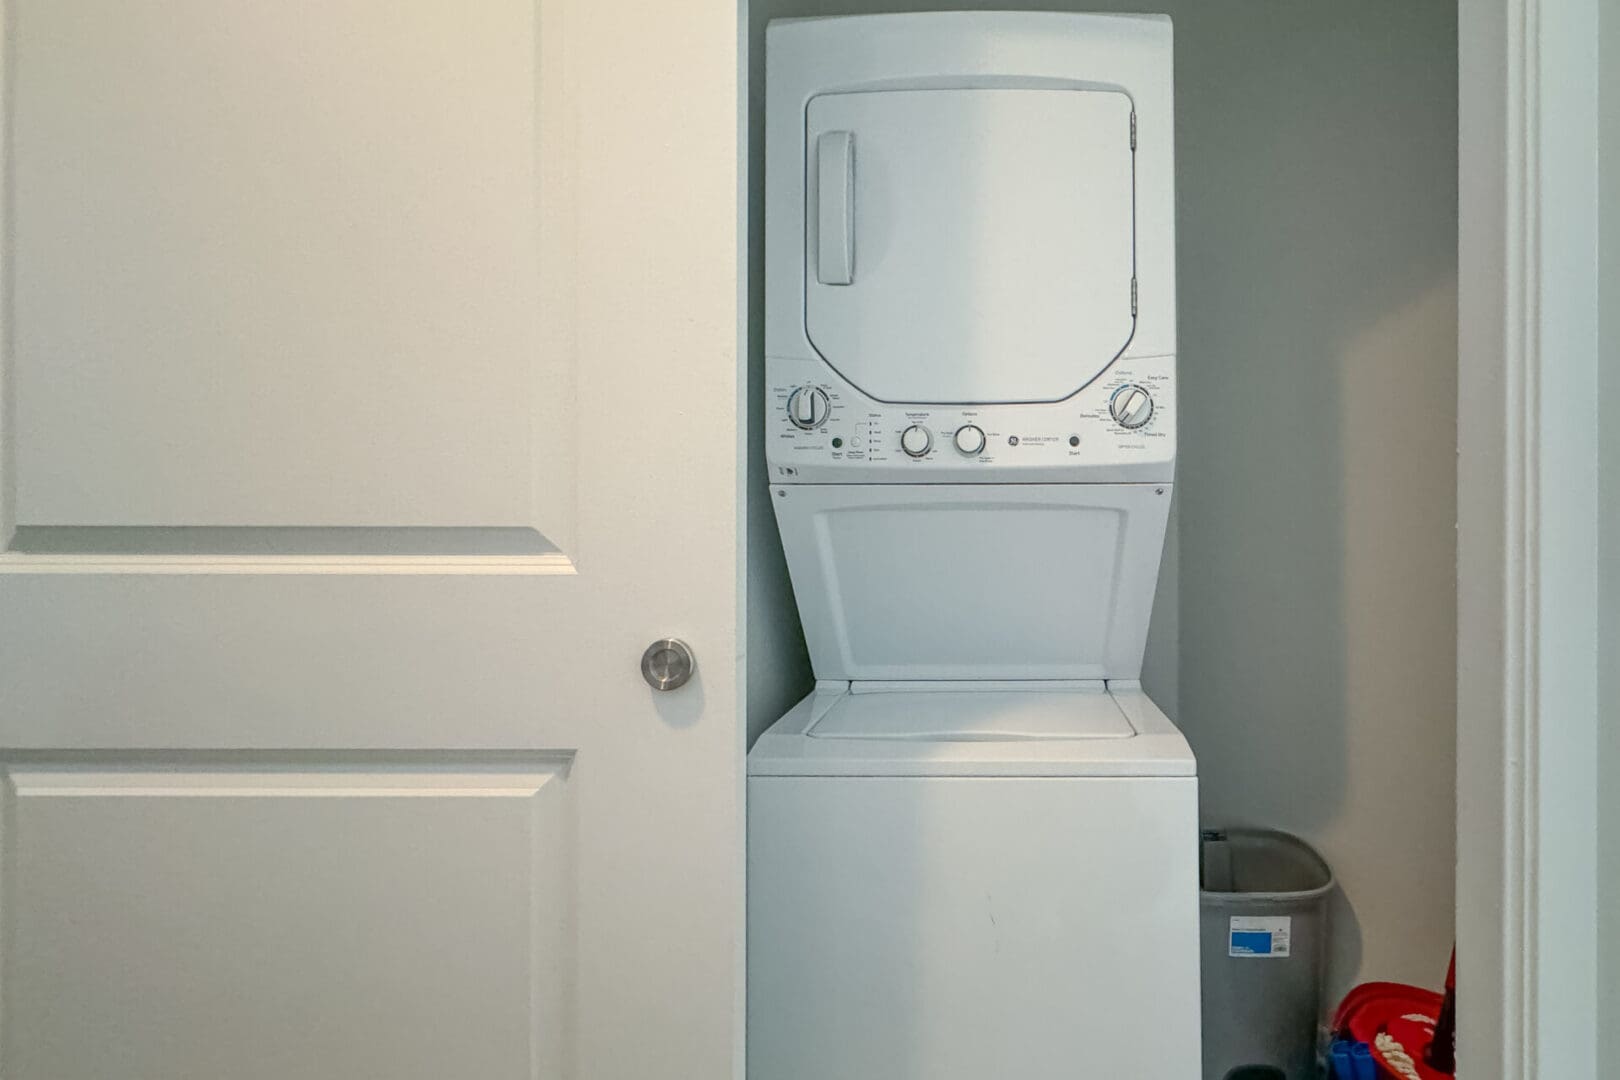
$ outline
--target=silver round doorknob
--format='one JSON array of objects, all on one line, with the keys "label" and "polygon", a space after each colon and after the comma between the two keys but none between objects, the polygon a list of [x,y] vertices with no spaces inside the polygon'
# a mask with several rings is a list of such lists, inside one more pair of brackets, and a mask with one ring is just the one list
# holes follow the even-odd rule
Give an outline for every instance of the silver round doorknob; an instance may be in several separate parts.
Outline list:
[{"label": "silver round doorknob", "polygon": [[695,669],[695,658],[690,648],[678,639],[668,638],[655,641],[644,651],[641,661],[641,671],[647,684],[657,691],[669,691],[677,689],[689,681]]}]

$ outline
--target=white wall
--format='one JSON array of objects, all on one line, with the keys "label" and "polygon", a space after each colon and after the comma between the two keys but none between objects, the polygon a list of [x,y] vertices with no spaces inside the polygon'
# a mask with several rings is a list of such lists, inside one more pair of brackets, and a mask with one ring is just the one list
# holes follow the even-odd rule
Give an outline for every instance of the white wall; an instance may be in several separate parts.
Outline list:
[{"label": "white wall", "polygon": [[[1169,11],[1176,20],[1181,412],[1181,460],[1175,512],[1144,679],[1199,752],[1206,819],[1272,825],[1303,834],[1322,848],[1342,880],[1332,993],[1361,977],[1439,984],[1452,938],[1452,867],[1454,851],[1456,8],[1440,0],[1368,0],[1355,4],[1176,0],[1160,3],[999,0],[752,0],[751,245],[755,269],[750,310],[758,325],[764,22],[775,17],[951,7]],[[776,670],[750,703],[809,678],[784,621],[784,592],[761,477],[749,489],[761,512],[751,557],[768,601],[751,602],[750,631],[775,640]],[[756,333],[749,354],[755,373],[762,362]],[[757,383],[749,404],[760,425]]]},{"label": "white wall", "polygon": [[770,500],[765,465],[764,434],[764,278],[763,177],[764,167],[763,113],[765,98],[763,20],[749,17],[749,0],[740,0],[748,62],[747,171],[747,449],[747,491],[746,720],[748,745],[811,688],[813,678]]},{"label": "white wall", "polygon": [[1180,723],[1200,756],[1206,819],[1267,824],[1300,834],[1320,847],[1340,878],[1329,995],[1366,977],[1438,985],[1452,941],[1454,835],[1455,203],[1455,7],[1435,2],[1270,5],[1194,1],[1176,5],[1181,331]]},{"label": "white wall", "polygon": [[1600,567],[1603,575],[1600,604],[1599,719],[1600,723],[1599,814],[1600,919],[1599,1006],[1601,1044],[1597,1060],[1615,1062],[1620,1054],[1620,9],[1600,9],[1600,156],[1601,227],[1600,236],[1600,296],[1602,355],[1600,362]]}]

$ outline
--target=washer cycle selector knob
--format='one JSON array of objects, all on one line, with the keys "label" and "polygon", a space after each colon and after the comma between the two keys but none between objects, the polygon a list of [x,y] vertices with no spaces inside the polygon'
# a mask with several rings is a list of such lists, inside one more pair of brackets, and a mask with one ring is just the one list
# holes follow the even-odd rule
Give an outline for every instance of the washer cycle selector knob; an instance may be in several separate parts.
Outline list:
[{"label": "washer cycle selector knob", "polygon": [[830,413],[829,401],[825,392],[819,388],[807,386],[793,391],[788,400],[788,412],[791,422],[800,429],[808,431],[817,429],[825,423]]},{"label": "washer cycle selector knob", "polygon": [[910,457],[919,458],[927,454],[931,448],[932,442],[931,435],[927,429],[918,425],[912,425],[905,429],[901,437],[901,447]]},{"label": "washer cycle selector knob", "polygon": [[968,424],[956,430],[954,442],[958,451],[965,455],[972,456],[980,454],[986,446],[986,436],[982,429],[974,425]]},{"label": "washer cycle selector knob", "polygon": [[1153,413],[1154,405],[1150,393],[1139,385],[1127,384],[1117,389],[1110,399],[1109,410],[1114,421],[1126,429],[1136,429],[1146,425]]}]

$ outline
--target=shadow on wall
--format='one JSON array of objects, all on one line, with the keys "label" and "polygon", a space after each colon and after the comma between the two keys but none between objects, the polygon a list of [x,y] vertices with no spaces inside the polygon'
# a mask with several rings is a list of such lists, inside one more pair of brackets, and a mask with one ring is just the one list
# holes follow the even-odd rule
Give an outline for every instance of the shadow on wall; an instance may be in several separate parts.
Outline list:
[{"label": "shadow on wall", "polygon": [[1442,974],[1452,935],[1454,832],[1456,230],[1455,9],[1451,5],[1371,3],[1351,6],[1202,4],[1178,21],[1178,120],[1182,394],[1180,720],[1200,757],[1205,814],[1210,820],[1277,826],[1306,836],[1328,856],[1342,885],[1330,963],[1330,997],[1361,976],[1434,984]]},{"label": "shadow on wall", "polygon": [[945,8],[1164,11],[1175,18],[1181,417],[1176,539],[1168,550],[1147,670],[1150,687],[1187,734],[1200,758],[1204,814],[1211,823],[1268,825],[1302,834],[1326,855],[1341,882],[1329,994],[1362,977],[1435,983],[1451,944],[1454,843],[1456,84],[1456,4],[1431,0],[1370,0],[1357,4],[1198,0],[1109,4],[753,0],[750,12],[750,359],[752,561],[765,585],[749,634],[770,637],[772,693],[787,704],[810,681],[794,616],[760,469],[762,185],[764,27],[769,18]]}]

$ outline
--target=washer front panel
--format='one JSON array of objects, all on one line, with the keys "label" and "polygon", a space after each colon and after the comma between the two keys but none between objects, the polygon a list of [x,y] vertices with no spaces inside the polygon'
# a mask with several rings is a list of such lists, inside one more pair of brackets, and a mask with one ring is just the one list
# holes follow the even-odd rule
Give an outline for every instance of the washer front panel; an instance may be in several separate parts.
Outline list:
[{"label": "washer front panel", "polygon": [[818,679],[875,680],[1060,680],[1137,679],[1140,674],[1171,494],[1169,485],[1137,484],[869,485],[775,485],[772,500],[812,665]]},{"label": "washer front panel", "polygon": [[1184,777],[1050,779],[1025,777],[907,778],[750,776],[748,783],[747,1037],[750,1076],[772,1080],[1128,1078],[1132,1080],[1189,1080],[1200,1075],[1199,920],[1196,779]]}]

